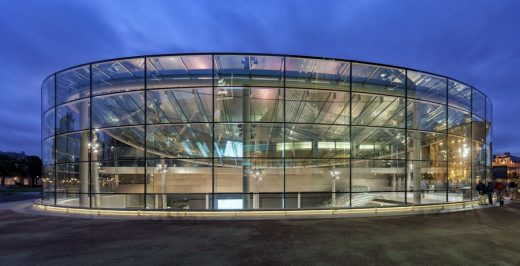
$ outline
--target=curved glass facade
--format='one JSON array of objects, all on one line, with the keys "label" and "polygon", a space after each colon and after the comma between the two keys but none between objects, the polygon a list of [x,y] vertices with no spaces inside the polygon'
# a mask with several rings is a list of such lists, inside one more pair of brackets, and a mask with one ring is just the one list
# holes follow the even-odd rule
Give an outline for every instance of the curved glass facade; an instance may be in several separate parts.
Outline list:
[{"label": "curved glass facade", "polygon": [[473,188],[478,180],[491,178],[491,102],[482,92],[458,81],[442,76],[399,67],[346,60],[263,54],[179,54],[117,59],[86,64],[55,73],[42,83],[42,156],[44,164],[43,203],[48,205],[95,208],[199,210],[246,209],[295,209],[381,207],[468,201],[477,198]]}]

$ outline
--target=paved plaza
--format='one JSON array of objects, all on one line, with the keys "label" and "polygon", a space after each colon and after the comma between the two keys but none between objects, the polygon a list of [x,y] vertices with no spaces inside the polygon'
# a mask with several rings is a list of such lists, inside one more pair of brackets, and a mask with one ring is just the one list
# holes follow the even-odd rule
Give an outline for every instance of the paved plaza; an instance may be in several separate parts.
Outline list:
[{"label": "paved plaza", "polygon": [[16,212],[9,209],[18,203],[0,203],[0,255],[3,265],[178,265],[246,265],[252,264],[287,265],[297,264],[306,265],[349,265],[520,265],[520,203],[512,203],[504,207],[488,208],[461,212],[412,216],[335,219],[247,221],[202,221],[90,219],[44,216]]}]

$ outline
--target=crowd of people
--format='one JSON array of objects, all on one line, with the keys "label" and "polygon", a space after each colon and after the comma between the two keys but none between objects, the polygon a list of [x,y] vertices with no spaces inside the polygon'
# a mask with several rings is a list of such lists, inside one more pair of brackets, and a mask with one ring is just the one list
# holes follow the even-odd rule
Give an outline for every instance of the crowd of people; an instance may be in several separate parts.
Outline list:
[{"label": "crowd of people", "polygon": [[495,195],[496,201],[500,206],[504,206],[504,197],[508,194],[510,200],[516,200],[518,195],[518,185],[516,182],[512,181],[506,184],[503,179],[499,179],[495,181],[489,181],[485,185],[481,179],[475,188],[479,194],[479,204],[484,205],[489,204],[493,205],[493,198]]}]

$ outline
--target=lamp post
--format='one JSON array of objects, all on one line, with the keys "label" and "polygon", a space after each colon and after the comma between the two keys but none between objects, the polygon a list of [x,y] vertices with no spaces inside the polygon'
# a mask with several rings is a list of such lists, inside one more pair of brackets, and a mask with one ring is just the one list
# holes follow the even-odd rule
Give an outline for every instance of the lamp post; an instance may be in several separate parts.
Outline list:
[{"label": "lamp post", "polygon": [[[165,193],[166,191],[166,180],[165,176],[168,171],[168,166],[162,159],[160,163],[156,165],[156,170],[161,176],[161,181],[160,185],[161,189],[161,201],[162,209],[166,209],[167,207],[167,201],[166,203],[167,198]],[[156,198],[155,203],[157,209],[158,206],[158,197],[156,194]]]},{"label": "lamp post", "polygon": [[339,180],[341,171],[336,170],[335,166],[333,166],[331,171],[330,172],[332,179],[332,194],[331,203],[332,207],[336,207],[336,181]]},{"label": "lamp post", "polygon": [[258,209],[259,207],[259,198],[260,186],[260,182],[262,179],[263,172],[261,169],[257,169],[253,171],[253,178],[255,181],[255,193],[253,199],[253,207],[254,209]]}]

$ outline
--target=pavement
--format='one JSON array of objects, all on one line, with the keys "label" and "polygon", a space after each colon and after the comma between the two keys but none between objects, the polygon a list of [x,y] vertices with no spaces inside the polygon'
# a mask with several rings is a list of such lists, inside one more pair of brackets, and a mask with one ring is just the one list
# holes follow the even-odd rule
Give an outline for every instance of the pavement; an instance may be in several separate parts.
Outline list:
[{"label": "pavement", "polygon": [[190,221],[170,220],[140,220],[84,219],[65,217],[45,216],[12,211],[23,203],[27,205],[30,201],[0,203],[0,265],[192,265],[290,265],[294,264],[309,265],[469,265],[520,265],[520,202],[514,202],[504,207],[486,208],[449,213],[408,216],[333,219],[226,221],[194,220]]},{"label": "pavement", "polygon": [[39,192],[6,192],[2,191],[1,193],[0,191],[0,203],[18,201],[30,199],[37,199],[41,197],[41,193]]}]

